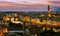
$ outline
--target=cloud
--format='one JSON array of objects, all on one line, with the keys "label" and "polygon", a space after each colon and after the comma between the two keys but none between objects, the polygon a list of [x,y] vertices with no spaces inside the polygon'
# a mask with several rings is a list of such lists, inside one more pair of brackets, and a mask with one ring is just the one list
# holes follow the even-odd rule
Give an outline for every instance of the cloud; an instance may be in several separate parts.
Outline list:
[{"label": "cloud", "polygon": [[14,3],[10,2],[0,2],[0,7],[36,7],[34,8],[38,7],[42,7],[47,5],[41,5],[43,4],[38,5],[40,4],[33,5],[21,4]]},{"label": "cloud", "polygon": [[[13,3],[18,4],[29,5],[38,5],[36,4],[40,5],[42,4],[43,5],[51,5],[56,6],[60,6],[60,1],[59,3],[60,0],[0,0],[0,3],[2,1],[9,2],[10,3],[11,2],[13,4]],[[16,6],[16,5],[11,5],[9,4],[7,2],[6,4],[7,7],[7,5],[8,4],[8,6]],[[5,5],[5,4],[0,4],[1,5]]]},{"label": "cloud", "polygon": [[60,0],[46,0],[49,1],[60,1]]},{"label": "cloud", "polygon": [[46,5],[50,4],[54,4],[48,1],[60,1],[58,0],[3,0],[1,1],[13,2],[19,4],[31,4],[29,5],[34,4],[45,4],[43,5],[47,4]]},{"label": "cloud", "polygon": [[60,8],[60,0],[54,0],[56,1],[52,0],[54,1],[50,0],[52,1],[47,1],[53,4],[50,4],[54,6],[59,6]]},{"label": "cloud", "polygon": [[[27,10],[27,8],[29,8],[29,10],[32,10],[33,9],[33,10],[39,10],[39,11],[42,10],[42,11],[44,10],[47,9],[47,5],[50,5],[50,6],[57,6],[58,7],[59,6],[60,7],[60,0],[2,0],[2,1],[0,0],[0,9],[2,9],[2,10],[5,9],[6,10],[7,9],[7,10],[21,10],[23,8],[25,10],[25,9]],[[45,8],[46,7],[46,8]],[[3,9],[2,8],[3,8]],[[21,8],[21,9],[20,8]],[[30,9],[31,8],[31,9]]]}]

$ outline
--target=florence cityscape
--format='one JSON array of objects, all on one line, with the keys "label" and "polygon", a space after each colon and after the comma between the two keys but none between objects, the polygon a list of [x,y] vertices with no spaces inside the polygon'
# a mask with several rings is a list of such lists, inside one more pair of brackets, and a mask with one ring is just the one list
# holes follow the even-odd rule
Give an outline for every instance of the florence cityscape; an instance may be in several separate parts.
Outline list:
[{"label": "florence cityscape", "polygon": [[0,0],[0,36],[60,36],[60,0]]}]

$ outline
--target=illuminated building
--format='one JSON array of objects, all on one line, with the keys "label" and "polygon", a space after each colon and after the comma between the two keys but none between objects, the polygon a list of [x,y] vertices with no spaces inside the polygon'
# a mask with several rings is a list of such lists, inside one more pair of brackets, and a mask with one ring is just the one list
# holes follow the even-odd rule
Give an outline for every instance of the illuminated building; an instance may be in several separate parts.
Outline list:
[{"label": "illuminated building", "polygon": [[9,21],[10,20],[8,16],[3,16],[3,20],[5,21]]}]

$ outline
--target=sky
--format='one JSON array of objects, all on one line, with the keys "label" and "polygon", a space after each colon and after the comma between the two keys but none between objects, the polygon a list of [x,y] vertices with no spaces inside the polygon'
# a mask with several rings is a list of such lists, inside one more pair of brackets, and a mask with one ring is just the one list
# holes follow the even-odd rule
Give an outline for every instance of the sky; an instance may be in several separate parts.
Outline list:
[{"label": "sky", "polygon": [[47,11],[47,6],[50,5],[51,11],[60,11],[60,0],[0,0],[0,11]]}]

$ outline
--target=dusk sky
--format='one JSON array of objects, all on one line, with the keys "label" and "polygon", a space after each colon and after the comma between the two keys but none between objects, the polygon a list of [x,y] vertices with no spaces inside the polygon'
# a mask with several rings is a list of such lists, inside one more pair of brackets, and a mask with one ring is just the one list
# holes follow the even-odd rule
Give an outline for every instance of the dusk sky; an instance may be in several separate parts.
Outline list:
[{"label": "dusk sky", "polygon": [[47,11],[47,6],[50,5],[51,9],[51,11],[60,11],[60,0],[0,0],[0,11]]}]

